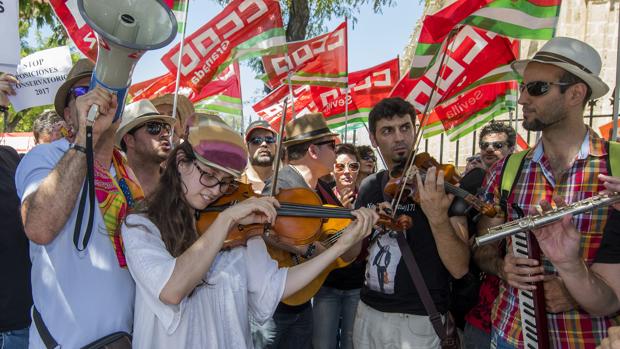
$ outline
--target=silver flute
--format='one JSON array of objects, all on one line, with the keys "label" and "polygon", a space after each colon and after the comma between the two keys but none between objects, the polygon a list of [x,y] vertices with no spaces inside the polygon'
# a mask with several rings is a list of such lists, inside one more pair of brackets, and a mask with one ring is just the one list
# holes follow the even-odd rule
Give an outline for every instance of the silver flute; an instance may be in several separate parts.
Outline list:
[{"label": "silver flute", "polygon": [[586,199],[536,215],[528,216],[515,220],[487,229],[487,234],[475,238],[475,242],[477,246],[483,245],[500,240],[508,236],[521,232],[540,228],[546,226],[559,220],[564,216],[569,214],[576,215],[591,211],[598,208],[611,205],[620,201],[620,193],[616,192],[609,194],[604,194],[596,195]]}]

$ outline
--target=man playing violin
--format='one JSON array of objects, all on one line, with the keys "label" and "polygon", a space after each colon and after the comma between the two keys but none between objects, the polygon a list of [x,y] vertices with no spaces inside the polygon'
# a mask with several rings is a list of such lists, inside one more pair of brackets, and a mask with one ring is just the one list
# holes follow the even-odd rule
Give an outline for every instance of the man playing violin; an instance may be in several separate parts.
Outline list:
[{"label": "man playing violin", "polygon": [[[376,230],[370,244],[365,276],[365,282],[362,288],[355,321],[353,339],[355,348],[399,347],[440,348],[440,340],[433,327],[403,260],[401,251],[394,234],[380,234]],[[448,217],[448,211],[453,198],[445,193],[443,172],[430,167],[427,171],[425,180],[417,179],[420,202],[401,202],[395,210],[412,217],[414,225],[405,232],[408,244],[420,269],[438,311],[444,315],[448,310],[451,279],[461,277],[467,273],[469,257],[467,223],[465,217]],[[414,145],[415,133],[413,118],[416,113],[412,105],[400,98],[387,98],[378,103],[371,111],[369,117],[370,140],[374,147],[378,147],[389,169],[371,175],[364,180],[359,191],[355,207],[375,207],[389,200],[384,194],[383,190],[389,178],[388,172],[406,160]],[[390,259],[378,256],[389,249]],[[382,260],[380,269],[375,261]]]},{"label": "man playing violin", "polygon": [[[316,189],[323,202],[333,204],[339,201],[330,190],[322,190],[318,179],[331,173],[336,159],[335,149],[336,135],[330,131],[321,113],[313,113],[301,116],[289,122],[285,128],[286,136],[283,143],[288,157],[288,164],[280,170],[277,179],[277,189],[300,188]],[[272,333],[267,334],[267,348],[290,348],[294,349],[311,348],[313,332],[313,317],[311,303],[309,301],[295,307],[281,302],[273,316]],[[324,249],[320,243],[313,243],[297,249],[296,253],[305,259],[309,259],[321,253]],[[362,244],[358,244],[344,254],[341,259],[350,261],[358,255]],[[272,179],[267,180],[263,193],[267,194],[271,192]]]},{"label": "man playing violin", "polygon": [[[553,199],[557,204],[580,201],[597,194],[606,188],[600,176],[608,174],[609,159],[606,142],[582,121],[586,101],[605,95],[610,88],[600,79],[601,57],[590,45],[575,39],[556,37],[545,44],[533,58],[514,62],[511,67],[524,78],[518,103],[523,106],[524,129],[543,132],[540,141],[525,154],[511,192],[506,196],[505,217],[491,219],[483,217],[479,226],[479,232],[485,232],[486,228],[519,218],[522,213],[533,213],[539,203],[545,211]],[[507,240],[507,255],[502,260],[493,255],[478,259],[479,266],[486,272],[498,275],[501,279],[500,292],[492,313],[492,340],[500,348],[520,348],[524,346],[524,333],[519,306],[519,290],[536,291],[534,283],[544,281],[542,288],[537,290],[544,292],[545,309],[536,309],[545,313],[548,324],[548,337],[551,348],[594,348],[606,334],[606,328],[620,320],[618,316],[593,316],[585,311],[600,315],[618,310],[617,300],[602,307],[595,307],[590,303],[583,303],[579,307],[566,289],[580,288],[591,302],[614,298],[608,292],[605,297],[598,291],[593,291],[594,285],[585,282],[573,283],[575,279],[588,273],[588,266],[600,258],[603,229],[608,221],[611,210],[607,207],[573,218],[575,228],[547,239],[547,235],[540,232],[536,236],[544,255],[542,260],[516,257],[513,253],[513,237]],[[506,159],[498,162],[490,171],[485,181],[487,192],[493,193],[498,203],[500,198],[500,179]],[[570,249],[571,263],[566,263],[558,256]],[[563,222],[569,229],[567,217]],[[618,262],[617,254],[613,259]]]}]

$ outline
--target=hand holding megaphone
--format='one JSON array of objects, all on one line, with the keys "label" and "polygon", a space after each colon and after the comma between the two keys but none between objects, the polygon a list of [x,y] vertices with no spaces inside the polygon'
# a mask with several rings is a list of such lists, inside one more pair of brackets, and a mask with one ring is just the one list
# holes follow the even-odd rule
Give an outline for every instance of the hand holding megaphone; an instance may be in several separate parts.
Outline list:
[{"label": "hand holding megaphone", "polygon": [[104,88],[97,86],[96,88],[81,96],[77,97],[76,102],[76,109],[77,109],[79,125],[75,143],[81,146],[85,144],[87,120],[89,114],[93,109],[97,109],[96,120],[93,125],[93,145],[97,145],[100,135],[104,134],[111,126],[114,121],[115,116],[118,105],[117,96]]}]

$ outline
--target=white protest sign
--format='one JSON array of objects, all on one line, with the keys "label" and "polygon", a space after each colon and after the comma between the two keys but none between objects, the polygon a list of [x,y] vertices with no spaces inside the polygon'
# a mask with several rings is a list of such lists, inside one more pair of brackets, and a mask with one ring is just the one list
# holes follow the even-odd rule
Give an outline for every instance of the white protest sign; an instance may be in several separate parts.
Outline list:
[{"label": "white protest sign", "polygon": [[10,73],[14,74],[20,59],[20,43],[18,29],[18,0],[0,0],[0,33],[2,33],[2,47],[0,50],[0,72]]},{"label": "white protest sign", "polygon": [[23,58],[18,67],[16,77],[19,82],[15,86],[16,96],[8,96],[16,112],[18,112],[24,109],[39,106],[53,104],[56,92],[65,80],[68,73],[72,66],[71,56],[67,46],[55,48],[40,51]]}]

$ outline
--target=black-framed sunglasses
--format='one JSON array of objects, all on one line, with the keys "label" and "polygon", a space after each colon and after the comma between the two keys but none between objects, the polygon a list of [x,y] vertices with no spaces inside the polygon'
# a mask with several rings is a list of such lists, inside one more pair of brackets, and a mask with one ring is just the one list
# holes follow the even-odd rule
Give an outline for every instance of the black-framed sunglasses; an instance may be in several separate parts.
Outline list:
[{"label": "black-framed sunglasses", "polygon": [[172,129],[171,125],[167,123],[159,121],[150,121],[146,123],[141,127],[145,127],[146,132],[153,136],[159,136],[164,129],[169,135],[171,133]]},{"label": "black-framed sunglasses", "polygon": [[563,82],[555,82],[537,81],[533,81],[526,84],[521,83],[518,88],[522,94],[526,89],[530,96],[541,96],[547,93],[550,89],[552,85],[563,86],[569,86],[575,83]]},{"label": "black-framed sunglasses", "polygon": [[495,142],[480,142],[480,148],[483,150],[487,149],[491,145],[494,150],[498,150],[501,149],[505,146],[507,146],[507,143],[502,141],[497,141]]},{"label": "black-framed sunglasses", "polygon": [[365,156],[361,156],[361,159],[365,161],[371,161],[376,162],[376,157],[371,155],[363,155]]},{"label": "black-framed sunglasses", "polygon": [[252,137],[249,141],[251,144],[256,145],[260,145],[264,142],[268,144],[273,144],[276,142],[276,138],[272,136],[268,136],[262,137],[256,136],[258,137]]},{"label": "black-framed sunglasses", "polygon": [[336,144],[335,140],[327,140],[329,141],[325,141],[314,143],[313,144],[317,146],[326,145],[327,145],[333,150],[335,150]]},{"label": "black-framed sunglasses", "polygon": [[201,169],[198,165],[196,161],[192,161],[194,165],[199,172],[200,176],[199,180],[202,185],[208,188],[219,186],[219,190],[221,194],[227,195],[231,194],[236,190],[238,186],[233,178],[228,178],[224,180],[219,180],[216,176],[205,171]]},{"label": "black-framed sunglasses", "polygon": [[358,162],[351,162],[349,163],[335,163],[334,166],[334,171],[337,172],[344,172],[346,167],[347,168],[348,168],[350,172],[358,172],[360,168],[360,163]]},{"label": "black-framed sunglasses", "polygon": [[469,156],[471,157],[466,158],[466,162],[468,163],[473,161],[477,161],[481,162],[481,157],[479,156]]}]

